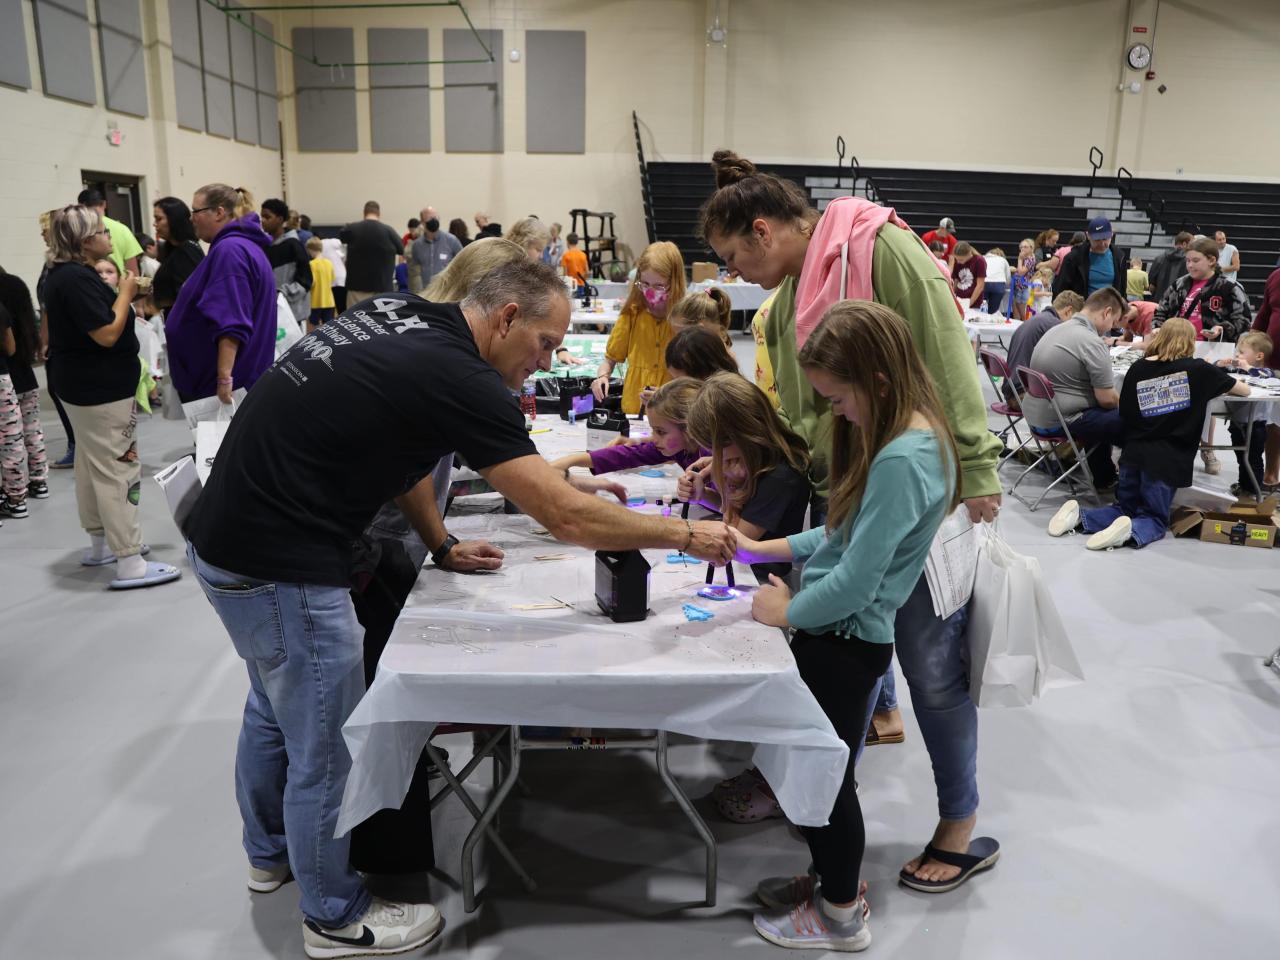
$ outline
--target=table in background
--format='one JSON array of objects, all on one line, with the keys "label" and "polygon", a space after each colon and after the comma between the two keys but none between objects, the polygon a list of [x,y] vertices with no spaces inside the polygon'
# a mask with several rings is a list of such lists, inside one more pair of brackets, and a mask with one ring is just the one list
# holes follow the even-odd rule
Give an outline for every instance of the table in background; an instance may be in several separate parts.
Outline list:
[{"label": "table in background", "polygon": [[611,301],[603,301],[608,306],[601,306],[599,310],[591,309],[581,309],[581,301],[574,301],[575,306],[571,314],[570,328],[593,325],[613,326],[618,322],[619,310],[612,306]]},{"label": "table in background", "polygon": [[[720,288],[729,296],[732,310],[754,311],[761,306],[772,292],[755,283],[703,281],[689,286],[689,292],[697,292],[713,286]],[[594,282],[591,284],[598,292],[599,297],[606,300],[613,299],[624,300],[628,294],[631,286],[630,282]]]},{"label": "table in background", "polygon": [[[600,612],[595,599],[596,561],[592,551],[555,542],[529,516],[488,514],[450,522],[450,532],[464,538],[485,538],[506,551],[502,570],[485,574],[462,574],[426,567],[393,631],[372,685],[342,729],[353,759],[337,828],[340,836],[379,809],[401,804],[419,755],[437,722],[511,726],[512,761],[463,846],[464,903],[474,909],[473,851],[519,776],[519,726],[654,730],[757,744],[754,759],[792,824],[825,825],[842,780],[849,753],[801,678],[783,632],[752,621],[750,567],[736,566],[741,595],[724,603],[697,598],[704,566],[667,563],[668,550],[643,551],[651,565],[648,619],[616,625]],[[714,903],[715,840],[666,768],[665,733],[655,738],[659,773],[707,846],[708,901]],[[617,477],[642,495],[663,481],[631,471]],[[688,622],[682,605],[692,602],[715,613],[713,620]],[[519,605],[544,602],[572,604],[534,611],[513,609]],[[640,511],[655,512],[661,508],[647,503]],[[537,556],[564,557],[539,562]]]},{"label": "table in background", "polygon": [[1021,326],[1022,321],[1008,319],[971,309],[965,311],[964,324],[969,334],[975,337],[979,347],[988,346],[1006,347],[1005,338],[1009,338]]}]

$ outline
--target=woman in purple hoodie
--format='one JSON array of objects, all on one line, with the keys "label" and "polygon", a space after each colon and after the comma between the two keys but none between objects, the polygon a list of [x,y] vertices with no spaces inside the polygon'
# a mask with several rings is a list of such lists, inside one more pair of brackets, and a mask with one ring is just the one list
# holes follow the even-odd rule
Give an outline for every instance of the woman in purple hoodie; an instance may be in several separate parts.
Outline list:
[{"label": "woman in purple hoodie", "polygon": [[209,251],[183,286],[173,307],[166,313],[165,326],[170,375],[181,400],[187,402],[215,395],[228,404],[234,388],[251,386],[273,363],[277,328],[276,293],[273,272],[265,252],[271,241],[262,228],[249,190],[214,183],[198,189],[194,195],[190,219],[200,240],[210,244]]}]

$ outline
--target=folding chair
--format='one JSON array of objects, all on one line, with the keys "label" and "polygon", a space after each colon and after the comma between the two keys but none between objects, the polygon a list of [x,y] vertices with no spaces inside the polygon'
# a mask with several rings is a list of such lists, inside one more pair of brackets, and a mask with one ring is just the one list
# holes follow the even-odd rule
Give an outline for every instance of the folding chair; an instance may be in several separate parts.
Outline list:
[{"label": "folding chair", "polygon": [[[1037,429],[1028,422],[1031,438],[1035,440],[1040,456],[1016,478],[1009,490],[1009,494],[1035,511],[1048,493],[1061,482],[1066,481],[1074,494],[1078,479],[1072,475],[1080,472],[1084,487],[1098,505],[1102,503],[1087,462],[1088,455],[1097,447],[1084,448],[1075,440],[1057,402],[1053,385],[1043,374],[1027,366],[1018,366],[1017,373],[1027,395],[1048,402],[1053,410],[1057,425],[1047,429]],[[1055,477],[1033,502],[1015,493],[1018,486],[1034,469],[1046,463]],[[1068,467],[1057,451],[1058,445],[1065,442],[1069,446],[1075,462]]]},{"label": "folding chair", "polygon": [[993,431],[1007,446],[1007,436],[1011,431],[1019,444],[1007,453],[997,468],[997,472],[1011,459],[1031,441],[1032,437],[1022,438],[1016,425],[1024,420],[1022,413],[1003,400],[1003,393],[999,379],[1007,383],[1012,383],[1008,366],[1004,357],[993,351],[981,347],[978,354],[991,383],[996,399],[990,406],[991,411],[1006,417],[1008,425],[1003,431]]}]

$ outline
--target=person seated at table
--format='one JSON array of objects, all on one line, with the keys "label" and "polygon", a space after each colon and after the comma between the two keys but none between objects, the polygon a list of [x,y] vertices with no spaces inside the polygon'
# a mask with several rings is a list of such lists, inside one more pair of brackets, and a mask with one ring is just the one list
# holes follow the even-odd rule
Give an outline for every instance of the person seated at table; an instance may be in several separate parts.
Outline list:
[{"label": "person seated at table", "polygon": [[[1094,482],[1100,489],[1109,487],[1116,482],[1116,470],[1112,456],[1112,446],[1123,442],[1123,426],[1118,408],[1119,399],[1109,350],[1103,338],[1120,320],[1129,305],[1114,287],[1108,285],[1101,288],[1086,299],[1080,312],[1046,332],[1034,349],[1028,366],[1046,377],[1054,389],[1058,406],[1076,442],[1085,448],[1094,447],[1087,461]],[[1047,434],[1060,428],[1052,406],[1048,401],[1027,395],[1021,401],[1022,410],[1033,432]]]},{"label": "person seated at table", "polygon": [[1002,386],[1006,402],[1013,406],[1020,408],[1021,397],[1025,389],[1018,378],[1017,367],[1030,365],[1034,350],[1044,335],[1061,323],[1071,319],[1083,306],[1084,299],[1073,291],[1064,291],[1054,298],[1053,303],[1023,323],[1012,335],[1007,352],[1007,366],[1010,374]]},{"label": "person seated at table", "polygon": [[692,293],[684,297],[672,307],[669,318],[674,334],[690,327],[703,326],[718,334],[727,348],[732,347],[729,332],[732,308],[729,296],[720,288],[712,287],[705,290]]},{"label": "person seated at table", "polygon": [[[808,477],[811,456],[803,439],[786,425],[766,396],[753,383],[736,373],[719,373],[709,378],[695,397],[688,413],[687,433],[692,441],[712,455],[690,466],[677,484],[677,497],[722,514],[728,524],[752,539],[774,539],[802,531],[813,487]],[[785,577],[791,570],[789,562],[753,564],[753,571],[762,583],[772,574]]]},{"label": "person seated at table", "polygon": [[597,401],[602,401],[609,390],[610,378],[615,365],[626,361],[627,367],[623,383],[622,412],[633,415],[641,410],[641,391],[647,387],[658,387],[673,378],[663,361],[664,350],[674,334],[668,319],[671,306],[685,296],[686,287],[683,257],[675,243],[664,241],[651,244],[643,251],[637,263],[637,275],[607,342],[604,358],[598,368],[592,389]]},{"label": "person seated at table", "polygon": [[1120,343],[1131,343],[1138,339],[1145,339],[1150,335],[1156,306],[1155,302],[1144,300],[1130,301],[1129,306],[1122,318],[1120,323],[1121,333],[1110,340],[1111,346]]},{"label": "person seated at table", "polygon": [[652,439],[648,441],[614,444],[595,450],[567,455],[552,462],[554,468],[567,471],[570,467],[588,467],[593,475],[672,462],[686,469],[704,456],[704,452],[688,435],[686,425],[689,410],[703,383],[685,376],[663,384],[646,404],[646,418],[650,426]]},{"label": "person seated at table", "polygon": [[[1229,433],[1239,467],[1239,481],[1230,487],[1234,495],[1250,494],[1260,497],[1263,491],[1260,486],[1264,477],[1263,456],[1266,441],[1267,419],[1271,405],[1254,403],[1226,403],[1229,422]],[[1233,358],[1218,361],[1218,365],[1231,372],[1253,377],[1269,379],[1276,375],[1267,364],[1274,347],[1271,337],[1260,331],[1250,331],[1239,338]],[[1244,449],[1248,435],[1248,450]]]},{"label": "person seated at table", "polygon": [[1154,335],[1142,359],[1135,361],[1126,374],[1119,399],[1125,435],[1115,504],[1082,512],[1076,499],[1067,501],[1049,522],[1048,534],[1057,537],[1077,529],[1090,535],[1085,548],[1097,551],[1124,545],[1140,548],[1165,537],[1175,490],[1192,484],[1193,467],[1209,403],[1220,395],[1249,396],[1250,388],[1223,369],[1195,356],[1196,329],[1184,318],[1171,318]]},{"label": "person seated at table", "polygon": [[[814,389],[829,402],[836,418],[830,461],[831,496],[825,525],[786,538],[760,542],[737,530],[737,559],[749,562],[806,560],[796,594],[775,576],[757,590],[751,608],[756,621],[793,630],[792,649],[800,674],[851,753],[827,827],[801,827],[813,860],[808,876],[767,878],[756,889],[766,909],[754,917],[755,932],[780,947],[861,951],[871,942],[861,876],[866,831],[856,789],[854,757],[864,734],[873,691],[893,658],[896,614],[913,592],[942,519],[960,504],[959,454],[936,388],[917,351],[907,324],[894,311],[873,302],[852,300],[830,307],[799,353],[799,364]],[[969,854],[957,855],[928,846],[925,855],[960,866],[964,877],[993,865],[1000,851],[993,839],[974,840]]]}]

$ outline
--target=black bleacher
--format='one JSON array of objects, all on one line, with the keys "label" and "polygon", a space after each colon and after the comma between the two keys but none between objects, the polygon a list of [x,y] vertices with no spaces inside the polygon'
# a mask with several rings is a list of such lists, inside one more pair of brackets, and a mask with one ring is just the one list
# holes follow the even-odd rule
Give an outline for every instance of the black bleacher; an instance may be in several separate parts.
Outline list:
[{"label": "black bleacher", "polygon": [[[1063,196],[1063,187],[1089,188],[1090,176],[1080,176],[863,168],[880,198],[920,233],[933,228],[944,215],[956,220],[958,236],[984,251],[998,245],[1012,261],[1021,241],[1051,226],[1060,231],[1064,243],[1087,223],[1087,209],[1076,205],[1074,196]],[[1261,294],[1262,285],[1280,253],[1280,185],[1134,181],[1139,193],[1154,189],[1165,199],[1164,215],[1158,222],[1170,237],[1188,220],[1210,229],[1221,226],[1241,251],[1241,280],[1256,303]],[[657,236],[677,243],[688,262],[717,258],[696,235],[698,209],[715,188],[709,163],[649,163],[648,167]],[[762,169],[790,179],[804,187],[808,179],[841,177],[848,193],[849,170],[826,165],[761,165]],[[1149,224],[1136,221],[1128,202],[1120,218],[1110,215],[1119,233],[1134,234],[1143,242],[1125,245],[1143,251]],[[1112,210],[1118,205],[1115,179],[1099,175],[1095,183],[1098,208]],[[810,186],[810,198],[819,199],[829,190]],[[1156,252],[1170,245],[1156,237]]]}]

